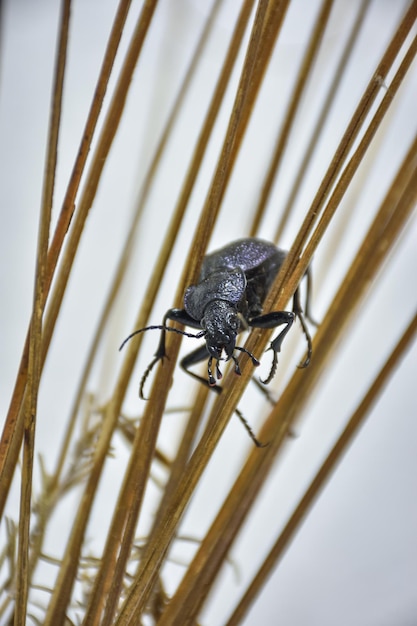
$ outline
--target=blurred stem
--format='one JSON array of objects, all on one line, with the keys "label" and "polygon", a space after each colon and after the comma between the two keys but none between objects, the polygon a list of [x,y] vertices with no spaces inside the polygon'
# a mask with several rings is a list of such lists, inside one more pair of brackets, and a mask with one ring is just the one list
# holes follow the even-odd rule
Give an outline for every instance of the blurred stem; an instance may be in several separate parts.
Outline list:
[{"label": "blurred stem", "polygon": [[29,548],[34,452],[38,394],[41,374],[41,356],[42,324],[45,302],[44,296],[48,246],[57,159],[57,151],[62,102],[63,87],[67,50],[70,15],[71,0],[64,0],[61,13],[59,42],[56,65],[45,170],[37,249],[33,310],[30,331],[28,381],[26,400],[23,413],[24,423],[23,454],[19,522],[16,596],[14,622],[15,626],[24,626],[26,622],[27,606],[30,578],[29,557]]},{"label": "blurred stem", "polygon": [[274,242],[279,242],[302,184],[303,179],[311,161],[315,149],[319,140],[328,115],[334,100],[340,84],[345,74],[345,70],[358,36],[365,19],[367,11],[370,5],[370,0],[365,0],[357,6],[359,6],[357,16],[346,43],[338,64],[334,71],[333,78],[324,101],[322,108],[315,125],[307,147],[298,167],[298,172],[291,187],[288,199],[280,215],[280,219],[274,237]]},{"label": "blurred stem", "polygon": [[300,70],[297,73],[297,79],[287,110],[283,124],[276,142],[276,146],[262,187],[260,199],[255,212],[250,232],[251,237],[255,236],[259,228],[260,223],[266,208],[270,193],[277,176],[288,141],[302,98],[312,72],[312,68],[316,60],[328,21],[334,0],[324,0],[309,41]]}]

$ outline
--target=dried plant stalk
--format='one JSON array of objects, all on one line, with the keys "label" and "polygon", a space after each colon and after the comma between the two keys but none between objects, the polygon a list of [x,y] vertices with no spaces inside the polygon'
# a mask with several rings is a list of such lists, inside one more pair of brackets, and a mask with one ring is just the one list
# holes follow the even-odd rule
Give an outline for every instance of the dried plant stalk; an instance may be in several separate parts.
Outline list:
[{"label": "dried plant stalk", "polygon": [[45,302],[45,280],[47,269],[47,257],[57,156],[58,137],[61,113],[64,75],[67,49],[69,26],[70,2],[65,2],[62,12],[52,108],[47,155],[38,239],[33,310],[30,328],[29,356],[27,390],[23,411],[24,421],[23,456],[22,467],[17,569],[18,573],[16,590],[19,600],[15,608],[15,626],[26,624],[28,595],[30,582],[29,549],[35,435],[39,386],[41,375],[41,356],[42,326]]},{"label": "dried plant stalk", "polygon": [[323,37],[330,14],[333,2],[332,0],[325,0],[317,17],[310,41],[306,51],[302,65],[298,73],[297,80],[288,108],[286,117],[280,130],[274,153],[271,160],[262,188],[260,197],[251,227],[250,236],[255,236],[258,232],[260,223],[270,196],[272,187],[276,179],[285,148],[287,144],[289,137],[302,96],[307,84],[307,80],[310,74]]},{"label": "dried plant stalk", "polygon": [[[308,166],[311,160],[326,119],[344,74],[345,69],[364,21],[370,2],[367,0],[359,6],[357,17],[352,27],[350,35],[347,41],[339,62],[333,73],[333,79],[311,136],[309,144],[299,165],[299,171],[293,182],[288,199],[281,214],[279,223],[273,240],[279,242],[287,222],[300,186]],[[270,194],[268,181],[264,182],[264,189],[261,198]],[[257,210],[257,212],[261,211],[261,202]]]}]

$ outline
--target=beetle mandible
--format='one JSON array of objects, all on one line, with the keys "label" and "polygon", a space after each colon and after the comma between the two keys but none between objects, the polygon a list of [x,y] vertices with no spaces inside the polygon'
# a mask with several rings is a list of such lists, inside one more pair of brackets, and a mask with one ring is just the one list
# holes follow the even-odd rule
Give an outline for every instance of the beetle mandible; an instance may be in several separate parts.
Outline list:
[{"label": "beetle mandible", "polygon": [[[171,331],[195,338],[205,338],[206,344],[198,348],[182,359],[180,365],[190,375],[219,392],[221,388],[216,381],[222,378],[219,362],[233,359],[236,373],[240,374],[239,363],[234,354],[235,350],[247,353],[255,366],[259,365],[258,359],[244,348],[236,345],[237,334],[249,328],[274,328],[283,325],[283,330],[271,341],[269,349],[273,350],[273,360],[270,372],[262,384],[268,384],[275,374],[282,343],[297,316],[300,321],[307,341],[307,355],[300,367],[305,367],[309,364],[312,353],[312,341],[305,321],[306,317],[315,324],[309,313],[310,274],[307,269],[307,291],[305,317],[300,302],[299,288],[293,293],[293,311],[278,311],[262,314],[263,303],[287,253],[270,242],[255,238],[242,238],[204,257],[198,283],[187,288],[184,297],[184,309],[172,308],[165,313],[162,325],[150,326],[137,330],[127,337],[120,348],[136,334],[154,329],[162,330],[155,357],[146,369],[140,384],[140,397],[144,399],[143,390],[145,380],[155,364],[166,356],[165,340],[166,332]],[[188,368],[208,358],[206,380]],[[194,334],[167,326],[167,319],[201,330]],[[211,366],[215,361],[215,377]]]}]

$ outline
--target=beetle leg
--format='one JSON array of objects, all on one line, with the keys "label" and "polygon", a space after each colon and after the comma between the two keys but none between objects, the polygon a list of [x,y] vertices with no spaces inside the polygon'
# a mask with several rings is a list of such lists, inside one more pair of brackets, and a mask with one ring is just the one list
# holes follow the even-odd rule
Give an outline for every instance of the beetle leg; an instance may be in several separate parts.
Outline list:
[{"label": "beetle leg", "polygon": [[[269,384],[274,377],[275,375],[278,363],[278,353],[274,349],[273,354],[273,359],[270,370],[269,375],[264,380],[260,379],[260,382],[265,385]],[[271,345],[270,348],[268,349],[271,349]]]},{"label": "beetle leg", "polygon": [[305,302],[304,311],[305,317],[313,326],[318,327],[319,323],[312,316],[310,309],[310,302],[312,290],[312,274],[309,266],[305,272],[306,284],[306,289]]},{"label": "beetle leg", "polygon": [[[184,309],[175,309],[169,309],[164,315],[160,339],[157,350],[154,355],[156,357],[156,361],[162,359],[166,356],[166,323],[168,319],[175,321],[185,326],[189,326],[193,328],[201,328],[200,323],[192,318]],[[177,332],[186,336],[194,336],[178,329]]]},{"label": "beetle leg", "polygon": [[[185,326],[189,326],[193,328],[201,328],[200,323],[192,318],[184,309],[178,309],[174,308],[168,310],[165,314],[163,320],[163,326],[165,327],[168,319],[175,321]],[[154,355],[157,360],[162,359],[166,356],[166,349],[165,345],[166,335],[166,329],[162,328],[160,339],[157,350]],[[187,333],[180,331],[181,334],[187,335]]]},{"label": "beetle leg", "polygon": [[[306,338],[307,344],[307,353],[306,357],[303,362],[299,364],[298,368],[304,368],[308,366],[310,362],[312,354],[312,340],[305,319],[307,317],[307,313],[305,317],[303,310],[301,306],[299,289],[297,289],[294,294],[293,301],[293,311],[296,316],[299,320]],[[306,310],[308,310],[308,298],[307,296],[306,306]]]},{"label": "beetle leg", "polygon": [[198,329],[202,329],[201,328],[200,322],[196,320],[189,315],[185,309],[172,308],[167,311],[164,316],[164,326],[166,323],[167,319],[178,322],[183,325]]},{"label": "beetle leg", "polygon": [[216,385],[216,381],[212,374],[211,364],[212,364],[213,357],[210,356],[208,360],[207,368],[208,376],[208,382],[210,386],[211,387]]},{"label": "beetle leg", "polygon": [[280,332],[276,338],[271,341],[269,349],[273,350],[273,360],[270,372],[267,378],[261,382],[264,384],[268,384],[274,376],[276,371],[278,360],[278,353],[280,352],[282,343],[285,337],[289,331],[295,319],[295,313],[286,311],[276,311],[254,318],[250,322],[250,326],[260,328],[273,328],[283,324],[285,325],[284,329]]},{"label": "beetle leg", "polygon": [[163,357],[155,356],[154,358],[147,367],[144,373],[141,378],[139,386],[139,397],[142,399],[146,400],[146,399],[143,393],[143,389],[147,378],[156,363]]}]

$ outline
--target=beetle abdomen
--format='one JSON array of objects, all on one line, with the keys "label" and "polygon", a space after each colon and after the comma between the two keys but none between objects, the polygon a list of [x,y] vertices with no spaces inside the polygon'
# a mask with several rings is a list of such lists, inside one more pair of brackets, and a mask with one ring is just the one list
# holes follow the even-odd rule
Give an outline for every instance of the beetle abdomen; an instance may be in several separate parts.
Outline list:
[{"label": "beetle abdomen", "polygon": [[243,238],[232,243],[206,256],[203,261],[200,277],[201,280],[214,271],[226,267],[230,269],[240,267],[246,274],[259,267],[264,263],[274,259],[274,266],[278,260],[281,265],[286,253],[276,247],[273,243],[255,238]]}]

